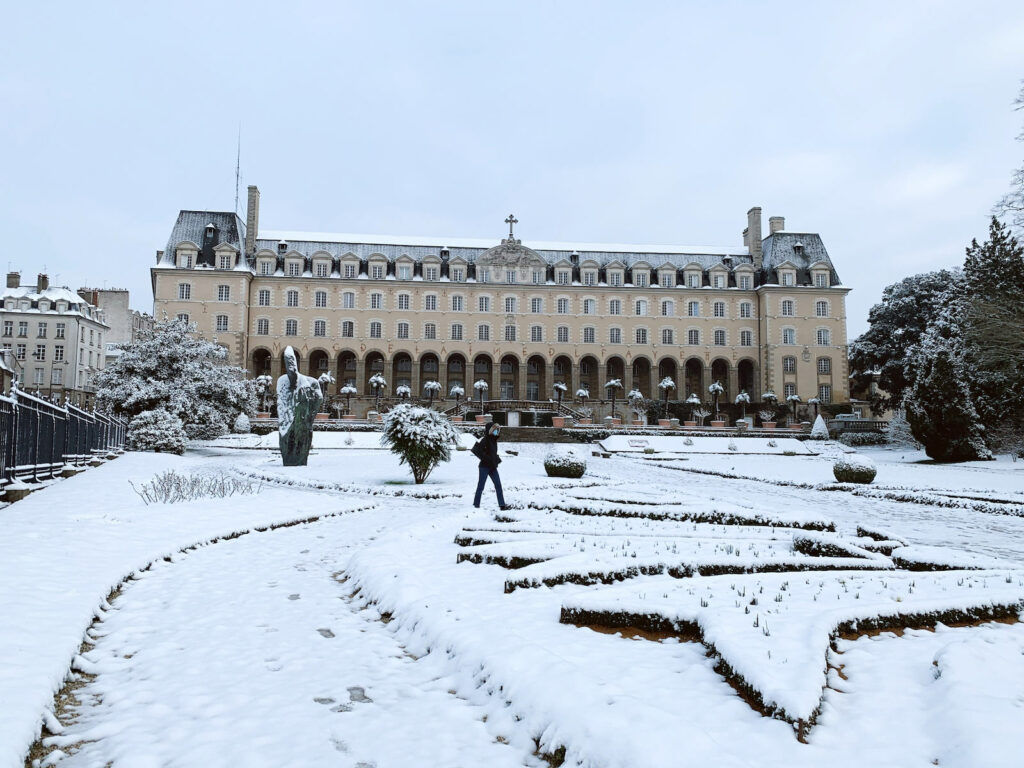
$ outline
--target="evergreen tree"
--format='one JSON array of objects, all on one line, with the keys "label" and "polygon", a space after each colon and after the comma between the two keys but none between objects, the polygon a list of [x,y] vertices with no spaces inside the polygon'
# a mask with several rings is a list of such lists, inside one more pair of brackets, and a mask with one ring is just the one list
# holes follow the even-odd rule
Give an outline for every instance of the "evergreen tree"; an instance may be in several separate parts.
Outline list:
[{"label": "evergreen tree", "polygon": [[100,406],[116,414],[132,417],[147,411],[161,410],[181,420],[190,437],[207,437],[224,434],[239,412],[252,415],[255,410],[255,393],[253,383],[245,379],[245,370],[225,365],[226,351],[223,347],[192,335],[193,328],[185,321],[164,319],[155,323],[152,331],[143,335],[138,342],[121,345],[122,355],[97,376],[97,401]]},{"label": "evergreen tree", "polygon": [[919,343],[951,294],[959,289],[962,278],[959,271],[941,270],[908,277],[886,288],[883,292],[882,301],[871,308],[869,315],[869,329],[851,344],[850,361],[854,381],[867,391],[876,373],[878,386],[882,392],[872,403],[872,409],[878,412],[898,405],[913,382],[915,369],[906,365],[909,351]]}]

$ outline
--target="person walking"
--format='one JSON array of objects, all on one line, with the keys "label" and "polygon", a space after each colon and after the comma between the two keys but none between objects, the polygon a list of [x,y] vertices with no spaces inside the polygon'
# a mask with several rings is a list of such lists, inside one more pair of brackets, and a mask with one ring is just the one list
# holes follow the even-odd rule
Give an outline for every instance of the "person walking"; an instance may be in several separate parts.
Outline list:
[{"label": "person walking", "polygon": [[504,499],[501,482],[497,468],[501,461],[498,451],[498,439],[500,430],[498,424],[490,424],[484,436],[472,448],[473,454],[479,458],[479,476],[473,504],[474,508],[479,508],[482,494],[487,479],[489,476],[495,489],[500,510],[505,510],[509,508]]}]

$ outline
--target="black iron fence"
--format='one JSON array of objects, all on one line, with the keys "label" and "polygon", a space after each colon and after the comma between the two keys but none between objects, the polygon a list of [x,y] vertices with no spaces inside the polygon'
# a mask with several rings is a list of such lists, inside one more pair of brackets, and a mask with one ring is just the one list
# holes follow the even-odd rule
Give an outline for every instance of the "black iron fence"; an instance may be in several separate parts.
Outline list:
[{"label": "black iron fence", "polygon": [[124,445],[127,422],[117,417],[83,410],[73,405],[60,406],[15,389],[9,397],[0,397],[0,455],[3,461],[0,483],[5,484],[17,480],[37,480],[55,476],[66,464],[79,465]]}]

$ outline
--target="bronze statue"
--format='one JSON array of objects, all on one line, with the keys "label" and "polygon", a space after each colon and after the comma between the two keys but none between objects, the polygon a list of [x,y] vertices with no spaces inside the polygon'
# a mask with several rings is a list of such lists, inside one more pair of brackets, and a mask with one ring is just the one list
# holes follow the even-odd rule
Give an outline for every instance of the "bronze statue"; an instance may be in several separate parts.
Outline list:
[{"label": "bronze statue", "polygon": [[279,429],[279,443],[284,466],[306,466],[312,439],[312,425],[316,414],[319,410],[323,399],[320,383],[317,379],[298,373],[298,363],[293,348],[289,345],[284,352],[285,374],[278,379],[277,386]]}]

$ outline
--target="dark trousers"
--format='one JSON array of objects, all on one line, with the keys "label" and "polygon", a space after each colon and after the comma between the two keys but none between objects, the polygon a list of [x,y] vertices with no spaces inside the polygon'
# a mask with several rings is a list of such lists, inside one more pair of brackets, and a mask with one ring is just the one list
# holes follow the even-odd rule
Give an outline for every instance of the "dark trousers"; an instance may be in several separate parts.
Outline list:
[{"label": "dark trousers", "polygon": [[475,507],[479,507],[483,490],[488,477],[490,477],[495,489],[499,506],[501,507],[505,506],[502,487],[497,468],[491,468],[481,465],[479,468],[479,477],[473,503]]}]

